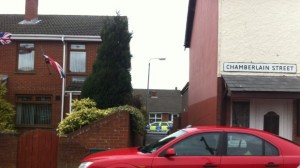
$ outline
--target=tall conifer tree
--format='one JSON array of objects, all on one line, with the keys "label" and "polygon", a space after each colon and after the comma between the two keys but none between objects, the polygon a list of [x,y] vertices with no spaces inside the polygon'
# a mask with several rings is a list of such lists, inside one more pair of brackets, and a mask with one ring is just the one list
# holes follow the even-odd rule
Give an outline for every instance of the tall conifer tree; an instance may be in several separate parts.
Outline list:
[{"label": "tall conifer tree", "polygon": [[103,109],[127,104],[130,100],[132,96],[132,90],[130,70],[131,70],[131,60],[130,45],[129,45],[132,35],[128,30],[128,22],[127,17],[121,16],[117,12],[117,16],[113,17],[114,18],[109,17],[105,23],[103,28],[101,31],[102,44],[97,53],[97,58],[93,66],[93,70],[92,74],[88,77],[83,86],[82,91],[82,97],[88,97],[92,99],[97,103],[97,107]]}]

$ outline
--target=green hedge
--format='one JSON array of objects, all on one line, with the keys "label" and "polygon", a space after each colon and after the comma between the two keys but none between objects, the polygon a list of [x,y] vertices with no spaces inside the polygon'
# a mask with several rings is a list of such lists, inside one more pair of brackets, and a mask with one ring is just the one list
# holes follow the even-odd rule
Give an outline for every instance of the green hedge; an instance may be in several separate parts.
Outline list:
[{"label": "green hedge", "polygon": [[142,135],[145,133],[145,129],[146,123],[143,115],[141,111],[138,109],[128,105],[117,107],[105,109],[97,109],[96,107],[96,103],[92,100],[88,98],[84,99],[78,100],[73,100],[72,107],[72,113],[68,114],[68,115],[64,120],[59,123],[57,130],[59,136],[70,133],[82,127],[100,119],[115,113],[118,112],[128,112],[131,114],[130,117],[131,125],[133,133]]}]

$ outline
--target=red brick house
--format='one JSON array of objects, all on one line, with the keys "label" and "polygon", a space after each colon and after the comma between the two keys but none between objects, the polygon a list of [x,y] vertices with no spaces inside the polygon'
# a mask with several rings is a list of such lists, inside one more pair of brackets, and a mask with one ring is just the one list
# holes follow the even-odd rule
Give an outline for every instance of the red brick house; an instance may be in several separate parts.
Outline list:
[{"label": "red brick house", "polygon": [[[8,32],[12,33],[12,43],[0,47],[0,74],[1,80],[4,80],[8,89],[6,99],[16,107],[16,124],[19,129],[36,128],[44,128],[55,129],[57,125],[65,115],[70,110],[69,106],[72,99],[80,96],[80,88],[78,87],[92,71],[92,65],[96,58],[97,49],[101,44],[101,40],[100,33],[103,22],[110,16],[89,16],[67,15],[38,15],[38,0],[26,0],[26,6],[25,15],[0,14],[0,32]],[[45,64],[43,53],[51,57],[62,66],[66,74],[66,78],[61,79],[58,73],[49,65]]]},{"label": "red brick house", "polygon": [[[148,99],[148,105],[149,123],[156,122],[165,121],[169,121],[173,122],[178,116],[182,109],[182,99],[180,91],[176,88],[173,90],[159,89],[153,90],[149,90],[150,93]],[[133,91],[133,95],[138,96],[143,104],[143,106],[145,106],[146,98],[147,89],[134,89]]]},{"label": "red brick house", "polygon": [[[101,46],[102,40],[100,36],[101,29],[104,23],[108,19],[113,19],[109,16],[89,16],[67,15],[38,15],[38,0],[26,0],[26,6],[25,15],[0,14],[0,32],[8,32],[12,33],[12,43],[0,46],[0,76],[1,84],[5,84],[9,88],[5,98],[16,107],[16,125],[19,132],[15,134],[5,133],[0,135],[0,167],[14,167],[18,168],[31,167],[56,168],[78,167],[82,158],[93,151],[132,146],[142,142],[139,137],[136,138],[130,131],[130,113],[120,112],[95,122],[72,133],[62,137],[58,137],[56,131],[57,125],[71,109],[70,106],[72,99],[76,99],[80,96],[82,83],[92,71],[93,64],[96,59],[97,49]],[[49,64],[45,64],[44,54],[52,58],[62,66],[67,78],[60,78],[60,75]]]},{"label": "red brick house", "polygon": [[188,111],[184,115],[184,125],[190,124],[195,125],[223,125],[255,128],[271,132],[299,143],[300,132],[299,107],[300,91],[299,64],[299,39],[297,35],[300,31],[299,7],[300,2],[289,1],[233,0],[190,0],[188,9],[185,42],[185,47],[189,49],[190,64],[188,94]]}]

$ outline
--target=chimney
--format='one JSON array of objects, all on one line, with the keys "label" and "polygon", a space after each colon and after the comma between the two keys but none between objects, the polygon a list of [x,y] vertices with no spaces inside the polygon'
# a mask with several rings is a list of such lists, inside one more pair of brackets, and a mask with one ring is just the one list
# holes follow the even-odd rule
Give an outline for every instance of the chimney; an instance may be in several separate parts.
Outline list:
[{"label": "chimney", "polygon": [[39,19],[38,18],[38,0],[26,0],[25,15],[25,21],[30,21]]}]

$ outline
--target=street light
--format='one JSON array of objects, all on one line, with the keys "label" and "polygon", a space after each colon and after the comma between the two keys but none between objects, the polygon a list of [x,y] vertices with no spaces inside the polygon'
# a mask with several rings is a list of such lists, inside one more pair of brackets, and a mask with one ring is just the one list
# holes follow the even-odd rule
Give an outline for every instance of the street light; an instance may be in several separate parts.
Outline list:
[{"label": "street light", "polygon": [[150,64],[151,60],[155,60],[154,59],[163,61],[167,59],[165,58],[151,58],[149,59],[148,68],[148,76],[147,85],[146,100],[146,115],[148,119],[148,122],[146,123],[149,123],[149,117],[148,104],[149,90],[149,86],[150,72]]}]

